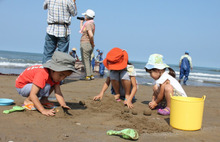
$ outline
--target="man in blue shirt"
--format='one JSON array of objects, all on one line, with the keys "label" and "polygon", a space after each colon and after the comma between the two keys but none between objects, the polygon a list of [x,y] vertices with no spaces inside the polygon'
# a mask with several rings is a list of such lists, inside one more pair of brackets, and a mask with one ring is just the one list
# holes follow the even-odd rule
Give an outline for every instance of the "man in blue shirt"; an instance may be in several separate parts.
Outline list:
[{"label": "man in blue shirt", "polygon": [[187,82],[189,74],[190,72],[190,68],[192,71],[193,66],[192,65],[192,59],[189,55],[189,52],[187,51],[186,50],[185,55],[181,56],[179,63],[180,73],[179,80],[180,84],[182,79],[184,76],[183,84],[186,85],[186,80]]}]

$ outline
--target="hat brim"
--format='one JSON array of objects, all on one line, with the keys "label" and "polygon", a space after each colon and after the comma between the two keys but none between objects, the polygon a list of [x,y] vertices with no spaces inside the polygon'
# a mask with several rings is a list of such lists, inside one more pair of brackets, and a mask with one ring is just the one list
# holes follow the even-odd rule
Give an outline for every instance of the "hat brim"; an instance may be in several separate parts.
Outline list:
[{"label": "hat brim", "polygon": [[49,60],[49,61],[43,64],[43,65],[44,68],[48,68],[54,71],[61,72],[61,71],[65,71],[69,70],[74,72],[77,73],[78,73],[78,72],[73,65],[69,65],[61,66],[62,65],[57,66],[53,61],[54,60]]},{"label": "hat brim", "polygon": [[166,64],[155,64],[157,65],[153,64],[148,64],[144,67],[148,70],[155,69],[164,69],[170,67]]},{"label": "hat brim", "polygon": [[103,61],[104,66],[109,70],[121,70],[127,67],[128,59],[128,55],[126,51],[124,52],[123,53],[124,57],[123,55],[123,60],[120,62],[112,64],[109,64],[107,59],[106,57]]}]

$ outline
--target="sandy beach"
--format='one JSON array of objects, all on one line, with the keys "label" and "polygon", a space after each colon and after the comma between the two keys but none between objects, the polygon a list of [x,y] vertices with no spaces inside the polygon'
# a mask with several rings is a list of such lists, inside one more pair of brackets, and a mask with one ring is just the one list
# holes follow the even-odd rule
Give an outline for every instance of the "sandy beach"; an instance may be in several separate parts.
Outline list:
[{"label": "sandy beach", "polygon": [[[93,101],[92,98],[99,93],[105,80],[106,79],[96,79],[93,81],[87,81],[70,79],[66,79],[64,84],[61,87],[65,99],[68,105],[72,108],[69,112],[71,115],[64,113],[60,106],[56,108],[56,116],[52,117],[48,117],[44,116],[37,111],[30,111],[26,110],[22,112],[15,112],[8,114],[3,114],[2,110],[11,109],[14,105],[22,106],[24,98],[18,95],[15,88],[15,80],[17,76],[0,75],[1,98],[9,98],[15,101],[13,105],[9,106],[0,106],[1,115],[0,116],[0,142],[6,142],[10,141],[17,142],[42,142],[49,141],[58,142],[62,141],[71,142],[88,142],[86,141],[97,142],[111,141],[118,142],[129,141],[117,136],[109,136],[105,133],[109,130],[121,130],[127,128],[132,128],[137,130],[140,136],[138,141],[143,142],[149,141],[158,142],[162,141],[167,142],[197,141],[202,142],[216,142],[220,140],[219,134],[220,132],[220,106],[218,105],[220,98],[220,87],[205,87],[183,86],[189,97],[197,97],[201,98],[204,94],[206,96],[202,127],[199,131],[183,131],[172,128],[169,124],[169,116],[164,116],[158,115],[156,110],[152,111],[150,116],[143,115],[144,111],[149,110],[147,103],[151,100],[152,92],[152,86],[147,86],[139,85],[138,91],[136,95],[136,102],[134,103],[135,109],[127,111],[122,102],[118,102],[114,101],[113,97],[110,93],[110,89],[107,90],[102,101]],[[51,97],[51,101],[58,105],[53,95],[52,93]]]}]

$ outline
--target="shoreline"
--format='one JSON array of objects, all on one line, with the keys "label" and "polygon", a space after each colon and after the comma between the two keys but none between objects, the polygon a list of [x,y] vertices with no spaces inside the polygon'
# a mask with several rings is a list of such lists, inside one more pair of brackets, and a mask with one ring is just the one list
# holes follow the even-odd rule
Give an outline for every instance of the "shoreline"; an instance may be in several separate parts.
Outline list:
[{"label": "shoreline", "polygon": [[[196,83],[192,84],[186,86],[202,87],[220,87],[220,82],[218,83],[219,82],[206,81],[202,82],[203,84],[202,86],[200,82],[196,84],[194,84]],[[81,73],[80,75],[75,73],[74,75],[74,73],[68,77],[67,76],[66,80],[71,79],[78,80],[82,80],[82,79],[84,75],[84,73],[83,72],[79,72]],[[101,78],[105,79],[106,77],[106,75],[105,75],[102,77],[100,77],[98,71],[96,71],[95,70],[94,75],[96,79],[101,79]],[[4,76],[19,76],[19,74],[16,74],[12,73],[8,74],[2,73],[0,71],[0,77],[1,75]],[[152,86],[152,82],[150,82],[146,83],[139,84],[137,85]],[[204,85],[205,82],[205,84],[208,83],[207,85]],[[138,81],[138,77],[136,77],[137,79]],[[142,77],[141,79],[143,80]],[[181,85],[184,86],[186,85]],[[146,78],[145,80],[147,80]],[[190,83],[190,80],[189,81]]]},{"label": "shoreline", "polygon": [[[144,116],[142,111],[148,109],[147,104],[151,99],[152,95],[152,86],[139,85],[139,86],[136,96],[136,101],[134,104],[134,109],[138,112],[137,116],[132,114],[132,110],[128,113],[122,113],[124,106],[120,103],[114,101],[113,97],[110,93],[110,87],[106,92],[102,101],[93,101],[92,98],[99,93],[105,80],[105,79],[98,78],[92,81],[88,81],[72,79],[68,79],[61,87],[65,100],[71,108],[69,111],[73,116],[65,115],[61,109],[54,117],[47,117],[42,115],[37,111],[14,112],[9,114],[2,114],[0,121],[1,134],[0,135],[0,141],[21,141],[25,142],[36,141],[52,141],[56,142],[63,141],[74,141],[78,142],[89,141],[95,141],[99,142],[104,141],[127,142],[118,136],[109,136],[105,134],[109,130],[121,130],[127,128],[132,128],[138,130],[140,137],[138,141],[149,141],[174,142],[178,141],[182,142],[187,141],[219,141],[220,126],[220,122],[219,118],[220,114],[220,106],[218,105],[220,98],[219,94],[220,88],[216,87],[183,86],[184,89],[189,97],[196,97],[200,98],[204,95],[206,95],[202,127],[199,131],[183,131],[172,128],[169,124],[169,116],[164,116],[158,115],[156,110],[153,110],[151,116]],[[14,100],[14,104],[10,106],[0,106],[0,111],[10,109],[15,105],[21,106],[23,104],[24,98],[19,95],[14,88],[16,76],[11,76],[1,75],[0,78],[1,94],[1,98],[9,98]],[[80,101],[84,101],[86,105],[84,106],[79,104]],[[52,100],[56,105],[58,104],[56,100]]]}]

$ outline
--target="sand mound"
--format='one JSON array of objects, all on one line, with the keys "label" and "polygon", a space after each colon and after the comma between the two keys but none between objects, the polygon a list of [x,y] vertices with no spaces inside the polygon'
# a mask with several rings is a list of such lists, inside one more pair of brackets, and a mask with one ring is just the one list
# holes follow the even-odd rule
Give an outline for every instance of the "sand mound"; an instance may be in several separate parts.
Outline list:
[{"label": "sand mound", "polygon": [[[134,103],[135,108],[131,109],[128,109],[127,106],[124,106],[123,101],[119,102],[115,101],[114,96],[110,95],[105,95],[105,96],[101,101],[85,100],[79,102],[84,102],[84,104],[80,103],[80,105],[84,105],[88,108],[83,112],[88,114],[92,114],[98,116],[102,116],[103,121],[102,124],[107,124],[105,125],[111,124],[115,124],[115,130],[120,130],[126,128],[132,128],[137,130],[140,134],[143,133],[153,133],[168,132],[172,132],[172,128],[169,125],[167,121],[170,118],[167,116],[161,116],[156,113],[156,110],[151,111],[147,106],[146,104],[143,104],[139,102]],[[79,114],[77,115],[83,115],[81,114],[77,113]]]}]

